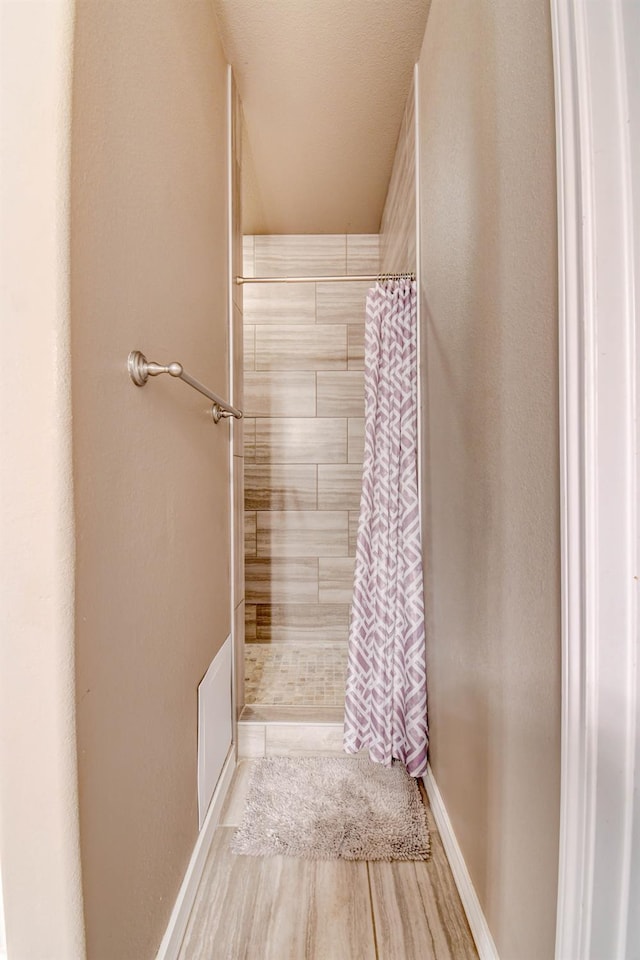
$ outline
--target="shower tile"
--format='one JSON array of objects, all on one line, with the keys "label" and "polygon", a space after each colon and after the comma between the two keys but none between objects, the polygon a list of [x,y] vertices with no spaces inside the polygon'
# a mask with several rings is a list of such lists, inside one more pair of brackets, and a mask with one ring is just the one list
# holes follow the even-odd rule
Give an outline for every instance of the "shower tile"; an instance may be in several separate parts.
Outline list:
[{"label": "shower tile", "polygon": [[256,512],[245,512],[244,517],[244,549],[245,557],[256,557]]},{"label": "shower tile", "polygon": [[257,609],[256,604],[245,603],[245,631],[244,636],[247,643],[256,641],[256,629]]},{"label": "shower tile", "polygon": [[265,725],[256,723],[239,723],[237,730],[237,750],[239,759],[257,759],[266,756],[266,748]]},{"label": "shower tile", "polygon": [[364,450],[364,418],[350,418],[348,421],[348,463],[362,463]]},{"label": "shower tile", "polygon": [[245,465],[246,466],[247,462],[254,461],[256,456],[256,419],[248,418],[243,420],[244,425],[243,430],[243,450]]},{"label": "shower tile", "polygon": [[262,643],[284,643],[318,641],[327,642],[346,642],[348,636],[349,616],[349,606],[344,604],[328,604],[259,604],[256,609],[256,640]]},{"label": "shower tile", "polygon": [[[230,390],[230,402],[244,411],[244,332],[242,312],[241,307],[234,303],[233,308],[232,343],[233,384]],[[244,423],[242,419],[231,419],[232,448],[234,455],[243,456]]]},{"label": "shower tile", "polygon": [[372,285],[370,282],[340,282],[336,283],[324,282],[317,284],[316,297],[316,316],[318,324],[330,324],[337,323],[353,325],[364,324],[366,297]]},{"label": "shower tile", "polygon": [[347,420],[332,418],[283,418],[279,419],[259,419],[256,424],[256,460],[282,464],[289,463],[342,463],[347,461]]},{"label": "shower tile", "polygon": [[356,552],[357,535],[358,531],[359,515],[359,510],[355,511],[349,511],[349,518],[348,522],[349,526],[349,539],[348,550],[349,556],[355,556]]},{"label": "shower tile", "polygon": [[245,372],[255,370],[255,326],[245,324],[243,331],[243,352],[244,360],[243,364]]},{"label": "shower tile", "polygon": [[261,464],[247,465],[245,471],[245,507],[249,510],[283,510],[287,509],[300,510],[317,509],[317,467],[313,464]]},{"label": "shower tile", "polygon": [[354,557],[342,557],[340,558],[323,558],[319,560],[319,598],[320,602],[349,604],[352,600],[354,573]]},{"label": "shower tile", "polygon": [[343,742],[343,723],[336,724],[271,724],[266,726],[266,756],[325,756],[344,757]]},{"label": "shower tile", "polygon": [[346,416],[353,416],[358,417],[364,415],[364,376],[362,372],[317,372],[317,413],[319,417]]},{"label": "shower tile", "polygon": [[245,564],[245,600],[250,603],[315,603],[318,599],[318,560],[308,558],[282,559],[256,558],[247,560]]},{"label": "shower tile", "polygon": [[267,235],[255,237],[255,275],[270,277],[319,275],[320,276],[343,276],[346,272],[346,235]]},{"label": "shower tile", "polygon": [[232,290],[233,305],[242,312],[243,306],[243,285],[237,284],[235,278],[243,275],[242,264],[242,259],[240,258],[241,246],[241,238],[235,235],[233,237]]},{"label": "shower tile", "polygon": [[244,707],[242,718],[248,722],[267,723],[279,722],[294,723],[338,723],[342,724],[344,720],[344,706],[306,705],[301,706],[258,704],[251,704]]},{"label": "shower tile", "polygon": [[314,325],[304,326],[289,325],[255,326],[255,370],[302,370],[347,369],[347,327],[339,325]]},{"label": "shower tile", "polygon": [[346,511],[288,511],[259,512],[257,516],[257,556],[268,557],[305,557],[342,556],[347,553],[348,541],[348,515]]},{"label": "shower tile", "polygon": [[233,457],[233,473],[234,492],[233,513],[234,535],[234,568],[233,572],[234,582],[234,591],[235,603],[244,598],[244,535],[243,468],[244,462],[242,457]]},{"label": "shower tile", "polygon": [[254,267],[254,244],[255,238],[251,235],[247,235],[243,237],[243,272],[244,276],[249,277],[255,276]]},{"label": "shower tile", "polygon": [[344,701],[347,649],[346,644],[304,643],[288,644],[251,644],[245,646],[246,701],[248,705],[257,704],[313,706],[341,706]]},{"label": "shower tile", "polygon": [[246,322],[252,324],[315,324],[316,314],[315,285],[302,283],[298,284],[274,283],[272,284],[248,284],[244,286],[244,314]]},{"label": "shower tile", "polygon": [[380,251],[380,239],[379,234],[347,235],[347,274],[351,275],[366,274],[375,274],[379,273]]},{"label": "shower tile", "polygon": [[[249,549],[255,548],[260,556],[245,561],[245,654],[247,701],[273,709],[338,709],[342,708],[356,532],[360,498],[363,433],[363,336],[366,293],[372,284],[255,285],[244,288],[247,359],[243,405],[246,412],[245,485],[244,506],[247,511]],[[258,264],[252,273],[309,274],[345,273],[349,247],[349,271],[373,273],[377,236],[357,238],[257,238],[253,244]],[[341,247],[342,269],[325,261],[326,271],[310,258],[318,239],[322,249]],[[256,519],[254,542],[252,521]]]},{"label": "shower tile", "polygon": [[[245,423],[244,417],[240,419],[231,418],[231,431],[233,455],[241,459],[244,457],[244,445]],[[241,403],[239,408],[243,409],[243,405]]]},{"label": "shower tile", "polygon": [[234,611],[234,665],[235,673],[234,678],[235,684],[236,706],[236,715],[239,715],[244,706],[244,692],[245,688],[244,679],[244,660],[245,626],[246,614],[244,601],[241,601],[236,607]]},{"label": "shower tile", "polygon": [[256,373],[245,373],[245,391],[244,408],[247,416],[264,417],[314,417],[316,413],[316,376],[314,372],[303,372],[289,371],[283,376],[282,372]]},{"label": "shower tile", "polygon": [[349,370],[364,370],[364,337],[365,333],[363,324],[357,326],[353,325],[348,328],[347,337],[347,347],[348,363],[347,365]]},{"label": "shower tile", "polygon": [[320,464],[318,468],[318,509],[323,510],[359,510],[362,482],[362,468],[360,464],[344,464],[334,465]]}]

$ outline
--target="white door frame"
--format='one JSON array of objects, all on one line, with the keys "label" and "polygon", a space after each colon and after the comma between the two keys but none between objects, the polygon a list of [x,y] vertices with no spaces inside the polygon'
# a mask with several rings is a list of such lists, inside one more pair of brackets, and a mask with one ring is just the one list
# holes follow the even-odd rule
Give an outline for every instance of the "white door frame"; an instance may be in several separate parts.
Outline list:
[{"label": "white door frame", "polygon": [[637,307],[633,291],[640,281],[637,235],[634,249],[633,201],[640,190],[640,171],[632,163],[629,121],[638,124],[640,93],[630,84],[625,53],[626,9],[620,0],[551,0],[555,68],[558,175],[562,570],[562,787],[556,960],[621,960],[638,955],[638,904],[633,905],[640,867],[637,856],[640,821],[637,794],[640,733],[638,714],[638,488]]}]

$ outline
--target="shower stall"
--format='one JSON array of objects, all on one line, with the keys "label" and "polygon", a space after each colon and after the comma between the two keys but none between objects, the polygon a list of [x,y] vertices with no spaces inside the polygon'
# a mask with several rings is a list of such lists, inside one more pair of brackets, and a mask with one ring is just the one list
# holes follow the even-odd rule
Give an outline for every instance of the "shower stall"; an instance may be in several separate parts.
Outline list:
[{"label": "shower stall", "polygon": [[[344,680],[362,466],[364,399],[363,364],[364,304],[368,281],[246,283],[243,287],[245,444],[244,449],[245,651],[245,704],[266,707],[277,717],[277,707],[304,707],[300,716],[321,710],[323,715],[340,720],[344,696]],[[246,277],[375,275],[379,268],[379,236],[246,236],[244,246],[244,272]]]},{"label": "shower stall", "polygon": [[[289,732],[296,744],[341,753],[347,652],[362,479],[364,436],[364,332],[366,295],[381,272],[416,272],[414,93],[409,91],[379,234],[289,235],[245,235],[240,246],[240,227],[236,216],[232,254],[235,351],[243,360],[234,364],[235,398],[245,411],[234,452],[236,536],[238,543],[235,574],[236,686],[239,755],[259,755],[269,751],[268,740]],[[234,196],[240,206],[240,160],[236,156]],[[238,128],[242,125],[237,97],[234,108]],[[239,153],[241,145],[236,137],[233,148]]]}]

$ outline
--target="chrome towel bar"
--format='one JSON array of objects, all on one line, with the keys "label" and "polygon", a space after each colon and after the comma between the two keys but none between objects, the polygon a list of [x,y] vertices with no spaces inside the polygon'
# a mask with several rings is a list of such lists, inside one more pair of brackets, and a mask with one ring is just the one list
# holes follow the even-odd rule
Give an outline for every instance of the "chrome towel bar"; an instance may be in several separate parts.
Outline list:
[{"label": "chrome towel bar", "polygon": [[128,368],[130,376],[134,384],[140,387],[144,386],[150,376],[157,376],[166,372],[173,377],[180,379],[212,401],[212,418],[216,424],[222,419],[232,417],[238,419],[242,418],[243,412],[225,401],[216,394],[186,372],[180,363],[174,362],[164,365],[149,361],[140,351],[136,350],[130,353],[128,359]]}]

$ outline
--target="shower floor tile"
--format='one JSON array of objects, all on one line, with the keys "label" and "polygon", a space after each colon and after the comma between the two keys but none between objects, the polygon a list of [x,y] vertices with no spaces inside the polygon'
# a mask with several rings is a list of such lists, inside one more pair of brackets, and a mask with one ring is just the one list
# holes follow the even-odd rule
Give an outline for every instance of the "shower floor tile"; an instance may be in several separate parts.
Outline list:
[{"label": "shower floor tile", "polygon": [[306,706],[342,706],[344,702],[347,655],[346,646],[335,644],[302,643],[298,644],[252,644],[245,645],[245,703],[251,704]]}]

